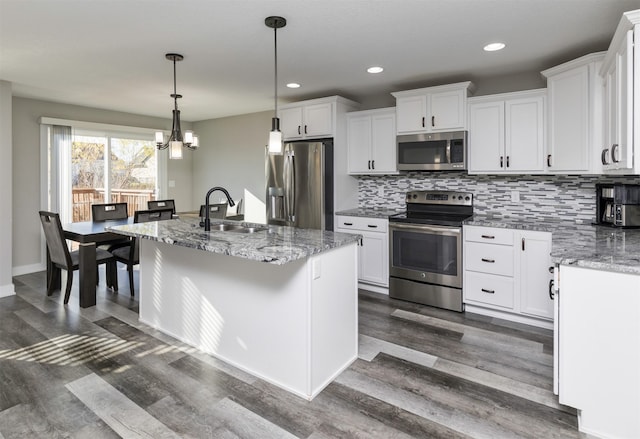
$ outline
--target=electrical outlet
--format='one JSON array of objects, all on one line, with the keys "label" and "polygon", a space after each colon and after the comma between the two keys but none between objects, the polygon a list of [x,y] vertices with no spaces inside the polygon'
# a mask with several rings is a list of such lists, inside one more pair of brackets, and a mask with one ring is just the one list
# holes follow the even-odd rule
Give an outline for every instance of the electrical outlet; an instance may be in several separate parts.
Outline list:
[{"label": "electrical outlet", "polygon": [[312,262],[312,276],[313,280],[319,279],[321,276],[321,260],[316,258]]},{"label": "electrical outlet", "polygon": [[176,184],[175,180],[169,180],[168,183],[168,187],[171,187],[172,188],[176,186]]},{"label": "electrical outlet", "polygon": [[519,191],[511,191],[511,201],[515,203],[520,201],[520,196]]}]

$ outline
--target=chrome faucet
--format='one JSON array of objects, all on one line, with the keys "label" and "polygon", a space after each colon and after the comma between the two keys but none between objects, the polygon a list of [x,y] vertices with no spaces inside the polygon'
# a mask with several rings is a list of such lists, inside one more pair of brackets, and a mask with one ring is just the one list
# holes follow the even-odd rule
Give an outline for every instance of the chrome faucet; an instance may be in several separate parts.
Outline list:
[{"label": "chrome faucet", "polygon": [[232,207],[235,205],[227,190],[221,187],[213,187],[207,192],[205,200],[205,210],[204,231],[210,231],[210,195],[215,191],[220,191],[224,193],[228,201],[229,206]]}]

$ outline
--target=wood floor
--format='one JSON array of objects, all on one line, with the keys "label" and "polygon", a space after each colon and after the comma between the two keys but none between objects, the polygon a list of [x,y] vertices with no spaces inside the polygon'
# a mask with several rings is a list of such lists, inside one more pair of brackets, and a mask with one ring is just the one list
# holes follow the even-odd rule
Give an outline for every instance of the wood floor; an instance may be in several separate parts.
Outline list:
[{"label": "wood floor", "polygon": [[[395,300],[382,295],[361,291],[359,301],[360,357],[310,403],[184,345],[137,322],[137,301],[130,298],[127,287],[118,295],[99,285],[97,307],[79,309],[76,279],[69,306],[63,306],[59,291],[46,298],[44,272],[14,278],[17,295],[0,299],[0,438],[311,438],[562,438],[589,437],[578,432],[575,411],[559,406],[552,392],[552,332],[474,315],[450,312]],[[120,285],[128,285],[125,271],[121,272]]]}]

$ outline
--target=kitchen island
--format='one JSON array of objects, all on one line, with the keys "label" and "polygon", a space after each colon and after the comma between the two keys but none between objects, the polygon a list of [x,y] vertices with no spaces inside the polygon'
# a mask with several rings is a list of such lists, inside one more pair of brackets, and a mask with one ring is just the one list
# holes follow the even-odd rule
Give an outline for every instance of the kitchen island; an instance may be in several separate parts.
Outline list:
[{"label": "kitchen island", "polygon": [[357,235],[225,221],[212,221],[211,232],[204,232],[197,219],[185,218],[115,227],[111,231],[140,238],[140,318],[142,322],[269,382],[307,399],[311,399],[357,358]]}]

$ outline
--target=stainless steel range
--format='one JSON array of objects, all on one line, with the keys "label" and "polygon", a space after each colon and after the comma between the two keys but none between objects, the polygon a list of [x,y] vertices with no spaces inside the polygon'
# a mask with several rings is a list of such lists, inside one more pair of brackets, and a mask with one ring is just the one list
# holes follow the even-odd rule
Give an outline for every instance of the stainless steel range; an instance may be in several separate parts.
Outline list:
[{"label": "stainless steel range", "polygon": [[393,298],[401,299],[456,311],[463,311],[462,294],[462,222],[473,215],[473,195],[469,193],[448,191],[411,191],[406,194],[406,211],[389,217],[390,261],[389,295]]}]

